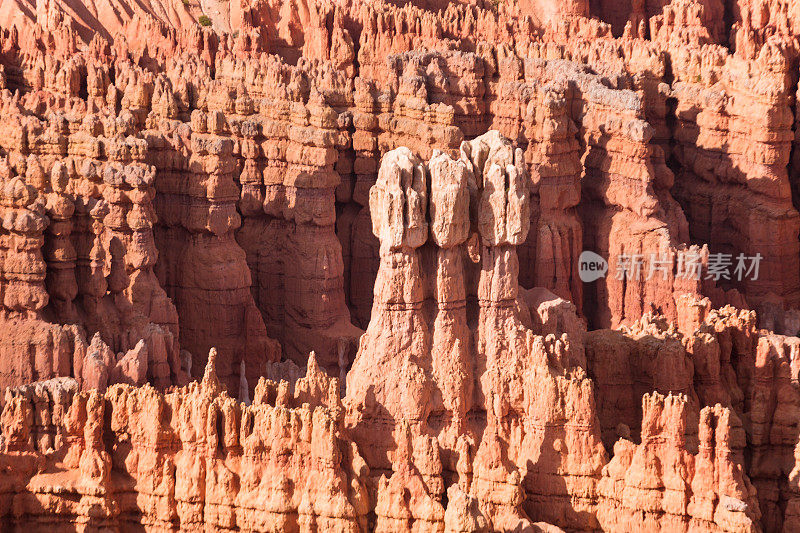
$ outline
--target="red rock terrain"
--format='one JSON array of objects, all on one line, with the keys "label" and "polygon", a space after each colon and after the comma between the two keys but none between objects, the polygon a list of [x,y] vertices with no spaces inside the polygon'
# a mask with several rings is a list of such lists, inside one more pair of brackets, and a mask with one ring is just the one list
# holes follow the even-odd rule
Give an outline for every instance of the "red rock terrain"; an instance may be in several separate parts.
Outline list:
[{"label": "red rock terrain", "polygon": [[[637,531],[792,532],[800,529],[800,166],[799,136],[800,4],[783,0],[373,2],[342,0],[7,0],[0,13],[0,530],[113,531]],[[606,276],[582,282],[578,258],[586,249],[608,260]],[[738,257],[760,257],[758,272],[736,272]],[[727,253],[730,275],[709,275]],[[624,261],[644,258],[640,277]],[[693,263],[702,275],[685,275]]]}]

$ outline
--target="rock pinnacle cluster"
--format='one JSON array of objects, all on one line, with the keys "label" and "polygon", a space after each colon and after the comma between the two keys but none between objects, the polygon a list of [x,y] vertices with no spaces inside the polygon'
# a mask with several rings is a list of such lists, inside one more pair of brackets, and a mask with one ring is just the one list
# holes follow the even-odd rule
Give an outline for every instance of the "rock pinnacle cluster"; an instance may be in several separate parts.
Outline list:
[{"label": "rock pinnacle cluster", "polygon": [[0,531],[197,531],[303,533],[673,532],[794,533],[800,528],[800,0],[4,0],[0,5]]}]

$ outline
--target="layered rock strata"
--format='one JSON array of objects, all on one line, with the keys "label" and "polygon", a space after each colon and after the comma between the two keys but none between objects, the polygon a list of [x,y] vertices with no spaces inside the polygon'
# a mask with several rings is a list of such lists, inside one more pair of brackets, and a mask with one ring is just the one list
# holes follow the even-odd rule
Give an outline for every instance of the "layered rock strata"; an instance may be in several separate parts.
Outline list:
[{"label": "layered rock strata", "polygon": [[[472,531],[529,529],[622,530],[792,531],[798,527],[797,331],[798,257],[796,121],[798,14],[793,2],[692,0],[527,2],[189,1],[180,4],[11,0],[0,5],[0,387],[11,387],[4,397],[1,513],[17,529],[53,522],[67,528],[382,530]],[[581,282],[579,256],[585,249],[598,253],[610,263],[605,278]],[[200,376],[212,346],[219,352],[204,384],[166,391]],[[634,271],[624,260],[654,260],[657,271]],[[736,270],[741,259],[761,258],[757,270]],[[685,277],[690,258],[703,274]],[[727,260],[729,275],[708,275]]]}]

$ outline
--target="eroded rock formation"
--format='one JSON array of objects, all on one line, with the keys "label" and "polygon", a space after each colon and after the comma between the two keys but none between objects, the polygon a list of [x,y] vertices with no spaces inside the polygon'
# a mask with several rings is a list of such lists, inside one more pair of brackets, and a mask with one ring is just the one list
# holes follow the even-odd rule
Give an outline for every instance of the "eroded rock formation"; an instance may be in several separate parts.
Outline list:
[{"label": "eroded rock formation", "polygon": [[[282,531],[549,531],[557,530],[792,531],[800,527],[800,358],[800,200],[797,113],[800,12],[794,2],[733,0],[531,1],[509,2],[273,0],[195,1],[10,0],[0,6],[0,473],[0,522],[14,528]],[[603,276],[582,280],[581,252],[592,251],[607,263]]]}]

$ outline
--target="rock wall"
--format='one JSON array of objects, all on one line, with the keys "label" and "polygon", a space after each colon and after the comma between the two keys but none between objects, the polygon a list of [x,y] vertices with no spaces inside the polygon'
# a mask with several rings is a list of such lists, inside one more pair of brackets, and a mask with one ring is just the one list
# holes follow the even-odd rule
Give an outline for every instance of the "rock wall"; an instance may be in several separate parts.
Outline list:
[{"label": "rock wall", "polygon": [[[71,121],[65,115],[53,115],[44,122],[23,108],[16,99],[6,96],[4,107],[17,133],[4,140],[4,232],[7,245],[4,255],[4,302],[2,319],[10,334],[2,339],[7,351],[5,386],[61,375],[93,380],[91,385],[105,388],[106,382],[121,373],[140,385],[148,379],[161,388],[184,379],[179,360],[178,319],[175,307],[160,286],[153,271],[158,256],[152,229],[155,218],[152,202],[155,169],[144,162],[147,144],[142,138],[123,137],[113,121],[104,126],[93,116]],[[122,369],[130,364],[122,360],[141,359],[139,370]],[[90,379],[85,372],[100,372]],[[89,343],[89,335],[99,335]],[[92,364],[84,367],[84,357]]]},{"label": "rock wall", "polygon": [[722,530],[755,531],[760,514],[755,497],[755,490],[744,473],[744,430],[735,414],[718,404],[714,407],[705,407],[698,415],[692,412],[684,395],[665,396],[655,393],[642,398],[643,424],[640,445],[621,438],[614,446],[614,458],[604,469],[599,488],[600,498],[598,517],[604,529],[611,530],[664,528],[674,530]]},{"label": "rock wall", "polygon": [[[796,367],[799,271],[796,124],[798,36],[796,3],[704,0],[467,2],[254,1],[115,4],[18,0],[0,6],[0,384],[3,389],[0,520],[15,527],[188,529],[398,531],[628,530],[793,531],[799,519]],[[580,253],[589,250],[608,261],[604,278],[582,282]],[[722,255],[729,258],[730,275],[707,275]],[[758,271],[734,270],[740,257],[760,259]],[[624,258],[644,260],[637,272]],[[702,271],[687,277],[690,260]]]},{"label": "rock wall", "polygon": [[[338,405],[309,407],[305,400],[314,398],[316,404],[331,396],[314,389],[310,376],[299,381],[287,395],[287,383],[278,384],[262,379],[257,386],[253,405],[244,406],[226,395],[215,373],[215,351],[211,351],[203,380],[165,395],[148,386],[137,388],[116,384],[103,394],[95,390],[74,395],[76,382],[65,377],[18,389],[8,389],[3,410],[4,473],[2,518],[5,524],[18,528],[47,519],[55,528],[77,523],[86,528],[122,528],[135,527],[181,529],[199,528],[257,530],[312,528],[358,531],[365,529],[367,508],[364,482],[366,468],[353,443],[340,433],[342,410],[333,382],[334,397]],[[61,520],[52,520],[51,505],[60,508]]]}]

